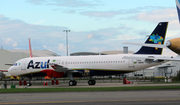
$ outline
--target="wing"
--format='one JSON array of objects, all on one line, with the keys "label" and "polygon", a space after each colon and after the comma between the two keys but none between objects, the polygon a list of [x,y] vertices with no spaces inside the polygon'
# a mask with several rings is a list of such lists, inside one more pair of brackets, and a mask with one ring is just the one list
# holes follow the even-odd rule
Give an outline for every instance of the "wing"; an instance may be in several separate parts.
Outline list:
[{"label": "wing", "polygon": [[8,72],[8,70],[0,70],[0,71],[4,72]]},{"label": "wing", "polygon": [[51,66],[55,71],[60,72],[78,72],[76,71],[71,69],[56,63],[51,63],[48,65],[52,65]]},{"label": "wing", "polygon": [[123,59],[128,59],[141,60],[145,61],[147,63],[157,62],[168,61],[180,61],[180,58],[175,57],[177,58],[169,57],[163,57],[149,56],[145,57],[131,56],[124,56]]}]

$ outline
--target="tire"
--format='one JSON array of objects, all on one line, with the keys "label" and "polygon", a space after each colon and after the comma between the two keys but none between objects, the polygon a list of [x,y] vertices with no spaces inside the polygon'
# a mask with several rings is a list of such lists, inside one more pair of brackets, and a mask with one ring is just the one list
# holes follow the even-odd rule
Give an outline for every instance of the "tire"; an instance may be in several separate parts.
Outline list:
[{"label": "tire", "polygon": [[73,86],[74,84],[74,83],[71,79],[69,82],[69,86]]},{"label": "tire", "polygon": [[93,80],[92,79],[93,83],[92,85],[95,85],[97,83],[95,82],[97,81]]},{"label": "tire", "polygon": [[76,86],[77,85],[77,81],[73,80],[73,86]]},{"label": "tire", "polygon": [[28,82],[27,86],[31,86],[33,84],[29,83]]},{"label": "tire", "polygon": [[90,79],[88,82],[89,85],[92,85],[93,83],[92,79],[91,81]]}]

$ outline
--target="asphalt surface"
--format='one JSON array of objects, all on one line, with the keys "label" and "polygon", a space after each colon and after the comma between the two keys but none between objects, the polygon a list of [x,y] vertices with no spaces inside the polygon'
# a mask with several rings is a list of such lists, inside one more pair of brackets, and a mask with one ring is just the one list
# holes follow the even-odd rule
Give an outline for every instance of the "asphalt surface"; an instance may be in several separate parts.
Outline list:
[{"label": "asphalt surface", "polygon": [[0,94],[0,105],[10,105],[14,104],[23,105],[42,105],[40,104],[47,105],[56,105],[60,104],[73,105],[80,105],[78,104],[85,105],[92,105],[90,104],[97,105],[108,105],[112,104],[131,105],[138,105],[147,104],[154,105],[158,104],[167,105],[171,104],[172,105],[179,105],[180,103],[180,90],[165,90],[161,91],[153,90],[155,91],[150,90],[152,91],[116,91],[96,92],[61,92],[41,93],[16,93]]},{"label": "asphalt surface", "polygon": [[[0,105],[10,105],[14,104],[19,105],[60,105],[58,104],[67,105],[80,105],[78,104],[85,105],[92,105],[90,104],[97,105],[108,105],[112,104],[117,105],[115,104],[126,105],[146,105],[144,104],[155,105],[159,104],[166,105],[172,104],[175,105],[179,105],[180,103],[180,89],[178,90],[157,90],[143,91],[145,90],[139,91],[115,91],[95,92],[52,92],[44,93],[46,92],[40,93],[11,93],[1,94],[0,92]],[[159,86],[176,85],[180,85],[179,83],[161,84],[142,84],[138,82],[134,82],[134,84],[111,83],[98,83],[94,86],[90,86],[86,83],[78,83],[77,86],[69,86],[68,83],[61,83],[58,85],[50,85],[50,82],[48,86],[43,86],[43,84],[39,84],[39,85],[35,84],[30,87],[16,85],[16,88],[59,88],[64,87],[69,88],[80,87],[78,88],[87,87],[92,87],[90,88],[97,87],[115,87],[136,86]],[[9,84],[7,88],[11,88]]]},{"label": "asphalt surface", "polygon": [[[106,83],[108,82],[102,83],[97,83],[94,85],[88,85],[88,83],[84,82],[77,83],[77,86],[69,86],[68,83],[59,83],[59,85],[51,85],[50,81],[49,83],[48,81],[48,85],[46,86],[43,85],[43,83],[35,84],[32,82],[32,86],[26,86],[20,85],[22,86],[16,85],[16,88],[56,88],[65,87],[70,88],[81,87],[79,88],[86,87],[93,87],[91,88],[96,87],[120,87],[135,86],[161,86],[176,85],[180,85],[180,83],[175,83],[159,84],[154,84],[147,82],[149,83],[143,82],[133,82],[133,84],[124,84],[121,82],[109,83],[111,82]],[[7,86],[8,89],[12,87],[11,86],[9,83]],[[5,83],[1,81],[0,84],[1,84]]]}]

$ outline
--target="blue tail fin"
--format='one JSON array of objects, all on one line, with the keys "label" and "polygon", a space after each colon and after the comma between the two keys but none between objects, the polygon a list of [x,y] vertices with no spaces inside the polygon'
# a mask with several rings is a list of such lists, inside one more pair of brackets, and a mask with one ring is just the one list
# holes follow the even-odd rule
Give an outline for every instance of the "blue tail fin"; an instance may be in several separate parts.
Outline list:
[{"label": "blue tail fin", "polygon": [[177,10],[179,21],[180,23],[180,0],[176,0],[176,4]]},{"label": "blue tail fin", "polygon": [[[152,33],[150,35],[146,41],[145,44],[164,44],[166,33],[167,28],[168,24],[168,22],[160,22],[156,27]],[[134,54],[155,54],[159,55],[161,54],[163,49],[162,48],[158,48],[148,47],[142,46],[139,51]]]}]

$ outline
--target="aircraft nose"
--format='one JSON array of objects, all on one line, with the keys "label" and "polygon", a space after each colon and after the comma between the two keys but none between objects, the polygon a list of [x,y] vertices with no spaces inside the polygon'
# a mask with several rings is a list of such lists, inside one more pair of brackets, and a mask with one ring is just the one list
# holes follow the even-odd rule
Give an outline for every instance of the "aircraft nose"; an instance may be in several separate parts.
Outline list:
[{"label": "aircraft nose", "polygon": [[8,70],[9,73],[11,73],[13,69],[13,66],[11,66]]},{"label": "aircraft nose", "polygon": [[13,66],[9,67],[8,72],[12,71],[11,70],[11,67]]}]

